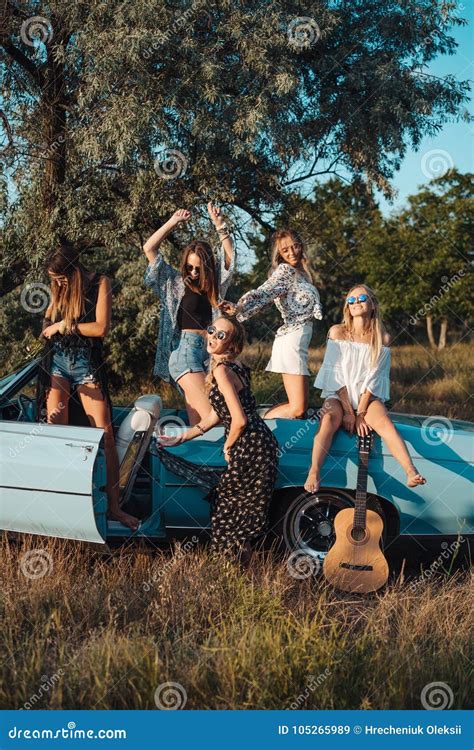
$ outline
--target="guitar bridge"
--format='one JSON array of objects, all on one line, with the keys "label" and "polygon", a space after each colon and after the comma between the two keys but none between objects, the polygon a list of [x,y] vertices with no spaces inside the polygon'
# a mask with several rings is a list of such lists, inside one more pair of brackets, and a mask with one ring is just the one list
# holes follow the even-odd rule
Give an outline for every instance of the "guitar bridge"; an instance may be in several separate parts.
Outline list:
[{"label": "guitar bridge", "polygon": [[360,571],[371,571],[373,570],[373,566],[369,565],[362,565],[352,564],[344,562],[340,562],[339,567],[351,570]]}]

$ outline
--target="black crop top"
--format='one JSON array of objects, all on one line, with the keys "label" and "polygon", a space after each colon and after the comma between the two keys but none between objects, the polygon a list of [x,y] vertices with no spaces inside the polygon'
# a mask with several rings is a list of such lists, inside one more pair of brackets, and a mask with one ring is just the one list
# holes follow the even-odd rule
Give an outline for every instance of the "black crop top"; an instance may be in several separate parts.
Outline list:
[{"label": "black crop top", "polygon": [[177,322],[180,330],[187,329],[206,329],[212,320],[212,308],[207,295],[193,291],[190,287],[186,286],[185,292],[179,307],[177,317]]}]

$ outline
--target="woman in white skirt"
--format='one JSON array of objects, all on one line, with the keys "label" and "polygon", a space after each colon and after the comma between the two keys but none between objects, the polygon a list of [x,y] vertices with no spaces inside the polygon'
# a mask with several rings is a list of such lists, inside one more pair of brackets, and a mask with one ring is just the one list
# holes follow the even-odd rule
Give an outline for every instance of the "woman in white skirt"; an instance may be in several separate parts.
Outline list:
[{"label": "woman in white skirt", "polygon": [[314,439],[311,465],[304,487],[309,492],[317,492],[320,485],[320,473],[325,459],[329,452],[335,432],[342,426],[352,435],[354,431],[361,437],[373,430],[380,436],[406,473],[408,487],[425,484],[426,480],[414,466],[404,441],[391,420],[386,407],[390,393],[390,336],[386,331],[380,316],[378,301],[373,291],[364,284],[352,288],[346,298],[343,310],[343,323],[330,328],[323,364],[314,383],[315,387],[321,389],[324,402],[320,412],[320,425]]},{"label": "woman in white skirt", "polygon": [[275,232],[272,238],[272,262],[269,278],[259,287],[244,294],[236,305],[226,302],[222,303],[221,307],[226,313],[236,315],[239,321],[245,321],[273,302],[283,317],[283,325],[277,330],[270,359],[265,371],[281,373],[288,401],[272,407],[265,415],[265,419],[276,418],[302,418],[308,406],[308,351],[313,329],[313,319],[322,319],[322,310],[318,291],[313,283],[311,269],[304,244],[295,230],[283,229]]}]

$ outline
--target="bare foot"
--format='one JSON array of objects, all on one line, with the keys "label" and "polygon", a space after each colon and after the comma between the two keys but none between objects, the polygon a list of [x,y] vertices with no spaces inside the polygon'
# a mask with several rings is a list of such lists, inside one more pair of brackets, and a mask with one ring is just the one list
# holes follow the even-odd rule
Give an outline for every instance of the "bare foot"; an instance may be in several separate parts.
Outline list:
[{"label": "bare foot", "polygon": [[115,511],[110,511],[107,515],[109,519],[118,521],[129,528],[133,531],[137,531],[141,523],[139,519],[119,509]]},{"label": "bare foot", "polygon": [[414,487],[420,485],[424,485],[427,480],[417,471],[415,467],[413,467],[407,471],[407,487]]},{"label": "bare foot", "polygon": [[313,493],[318,491],[320,486],[320,479],[319,472],[310,470],[307,477],[306,481],[304,485],[304,489],[308,492]]}]

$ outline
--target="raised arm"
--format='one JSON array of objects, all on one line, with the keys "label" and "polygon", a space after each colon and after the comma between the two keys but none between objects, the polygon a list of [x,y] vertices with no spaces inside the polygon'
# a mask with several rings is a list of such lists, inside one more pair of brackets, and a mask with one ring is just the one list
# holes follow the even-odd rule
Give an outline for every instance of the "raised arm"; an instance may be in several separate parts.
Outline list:
[{"label": "raised arm", "polygon": [[160,245],[179,223],[188,221],[191,215],[189,211],[185,209],[178,209],[165,224],[164,224],[150,236],[143,246],[143,250],[150,264],[153,264],[156,260],[159,250]]},{"label": "raised arm", "polygon": [[210,218],[219,236],[224,253],[224,262],[226,271],[230,268],[234,252],[233,243],[220,209],[209,202],[207,207]]}]

